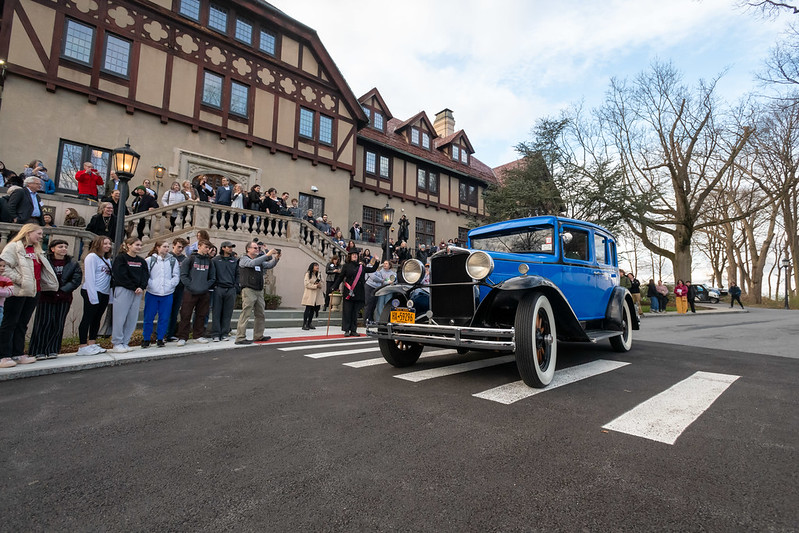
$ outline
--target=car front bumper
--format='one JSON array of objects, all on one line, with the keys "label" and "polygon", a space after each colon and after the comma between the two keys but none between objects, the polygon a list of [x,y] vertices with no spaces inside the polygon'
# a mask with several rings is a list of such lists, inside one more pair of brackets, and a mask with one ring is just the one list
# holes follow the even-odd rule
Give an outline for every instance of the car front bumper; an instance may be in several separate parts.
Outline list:
[{"label": "car front bumper", "polygon": [[366,334],[371,337],[396,341],[413,342],[431,346],[437,346],[461,348],[503,351],[511,352],[515,351],[514,329],[484,328],[460,326],[451,326],[428,324],[370,323],[366,329]]}]

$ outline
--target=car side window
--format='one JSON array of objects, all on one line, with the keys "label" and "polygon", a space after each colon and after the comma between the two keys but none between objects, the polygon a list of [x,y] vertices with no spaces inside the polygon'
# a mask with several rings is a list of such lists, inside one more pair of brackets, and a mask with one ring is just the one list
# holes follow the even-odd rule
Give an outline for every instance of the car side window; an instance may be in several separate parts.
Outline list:
[{"label": "car side window", "polygon": [[610,240],[608,243],[608,264],[613,266],[617,266],[616,253],[616,246],[614,241]]},{"label": "car side window", "polygon": [[590,261],[590,256],[589,251],[590,235],[588,231],[569,227],[564,227],[562,231],[563,241],[563,258],[567,260]]},{"label": "car side window", "polygon": [[607,240],[604,236],[594,233],[594,246],[597,262],[599,264],[609,264],[607,260],[607,255],[606,246]]}]

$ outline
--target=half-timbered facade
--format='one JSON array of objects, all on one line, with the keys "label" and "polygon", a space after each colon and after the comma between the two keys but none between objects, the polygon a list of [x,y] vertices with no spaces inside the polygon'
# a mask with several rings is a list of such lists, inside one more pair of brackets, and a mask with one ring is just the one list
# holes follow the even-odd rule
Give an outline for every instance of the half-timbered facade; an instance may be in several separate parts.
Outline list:
[{"label": "half-timbered facade", "polygon": [[410,222],[410,244],[417,245],[423,243],[428,245],[452,238],[464,239],[470,217],[485,215],[482,194],[485,187],[495,182],[493,171],[473,156],[474,150],[464,130],[455,131],[455,123],[452,111],[448,109],[438,112],[433,123],[423,111],[406,120],[395,118],[377,89],[373,89],[359,99],[370,123],[359,131],[355,174],[352,178],[352,197],[350,219],[363,221],[365,232],[379,241],[383,240],[384,230],[376,220],[387,199],[395,209],[398,217],[404,212]]},{"label": "half-timbered facade", "polygon": [[34,157],[44,161],[61,192],[76,190],[73,174],[88,159],[106,174],[111,150],[127,141],[143,156],[134,182],[153,177],[151,169],[160,164],[169,170],[164,182],[191,180],[201,175],[225,176],[247,188],[257,183],[300,194],[304,202],[314,203],[312,187],[323,193],[324,208],[340,221],[348,216],[348,182],[356,167],[356,132],[366,121],[365,114],[315,32],[265,2],[218,0],[4,0],[0,36],[0,58],[6,60],[0,115],[0,156],[9,168],[19,169]]}]

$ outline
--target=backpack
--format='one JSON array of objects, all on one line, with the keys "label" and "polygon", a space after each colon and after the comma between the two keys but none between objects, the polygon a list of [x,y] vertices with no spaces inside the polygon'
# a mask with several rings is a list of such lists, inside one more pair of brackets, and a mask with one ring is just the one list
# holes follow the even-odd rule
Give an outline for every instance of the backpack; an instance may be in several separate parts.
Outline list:
[{"label": "backpack", "polygon": [[[149,270],[152,271],[152,269],[157,260],[157,255],[154,254],[147,259],[147,262]],[[174,272],[174,268],[177,261],[175,257],[171,253],[167,256],[170,261],[171,271]]]}]

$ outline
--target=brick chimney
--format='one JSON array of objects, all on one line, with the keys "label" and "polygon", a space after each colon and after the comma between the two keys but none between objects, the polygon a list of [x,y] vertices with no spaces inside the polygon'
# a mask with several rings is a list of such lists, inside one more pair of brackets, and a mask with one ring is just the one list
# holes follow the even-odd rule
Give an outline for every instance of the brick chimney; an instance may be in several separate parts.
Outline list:
[{"label": "brick chimney", "polygon": [[441,137],[447,137],[455,132],[455,121],[452,110],[448,109],[444,109],[436,114],[435,117],[434,128],[437,134]]}]

